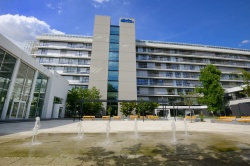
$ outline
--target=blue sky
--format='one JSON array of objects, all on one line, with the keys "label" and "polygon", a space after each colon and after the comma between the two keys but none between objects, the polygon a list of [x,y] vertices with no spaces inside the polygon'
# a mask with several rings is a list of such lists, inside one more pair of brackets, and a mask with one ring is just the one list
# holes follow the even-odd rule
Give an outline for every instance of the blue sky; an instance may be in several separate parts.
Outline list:
[{"label": "blue sky", "polygon": [[186,43],[221,46],[246,49],[250,49],[250,0],[0,0],[0,33],[2,33],[15,42],[20,44],[27,40],[35,40],[35,36],[44,33],[60,33],[82,35],[92,35],[95,15],[104,15],[111,16],[112,24],[119,25],[118,21],[120,17],[128,17],[136,19],[136,38],[143,40],[151,40]]}]

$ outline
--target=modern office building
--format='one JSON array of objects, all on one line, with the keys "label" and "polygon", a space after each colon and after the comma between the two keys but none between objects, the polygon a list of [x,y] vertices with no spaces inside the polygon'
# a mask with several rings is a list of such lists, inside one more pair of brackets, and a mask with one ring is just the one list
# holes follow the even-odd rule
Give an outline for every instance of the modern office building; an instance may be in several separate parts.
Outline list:
[{"label": "modern office building", "polygon": [[0,33],[0,111],[1,119],[23,119],[34,118],[38,116],[42,118],[59,118],[64,116],[66,98],[69,84],[67,80],[60,76],[58,73],[49,71],[49,70],[37,62],[31,57],[5,37]]},{"label": "modern office building", "polygon": [[[51,70],[55,70],[69,81],[70,88],[75,87],[90,88],[94,86],[100,89],[103,99],[136,100],[140,99],[159,102],[167,104],[166,109],[172,109],[178,107],[178,109],[187,109],[187,106],[181,105],[175,106],[170,102],[178,103],[182,100],[179,94],[185,94],[191,91],[200,84],[198,80],[200,71],[208,64],[214,64],[222,73],[221,83],[224,89],[242,85],[243,81],[237,79],[237,75],[233,74],[239,67],[250,71],[250,50],[246,50],[213,46],[155,41],[137,40],[135,32],[135,20],[131,18],[120,18],[119,25],[111,25],[110,17],[106,16],[96,16],[94,25],[93,36],[91,37],[72,35],[62,35],[44,34],[37,37],[37,45],[34,46],[32,55],[40,63]],[[191,108],[197,110],[207,108],[203,106],[196,105]]]}]

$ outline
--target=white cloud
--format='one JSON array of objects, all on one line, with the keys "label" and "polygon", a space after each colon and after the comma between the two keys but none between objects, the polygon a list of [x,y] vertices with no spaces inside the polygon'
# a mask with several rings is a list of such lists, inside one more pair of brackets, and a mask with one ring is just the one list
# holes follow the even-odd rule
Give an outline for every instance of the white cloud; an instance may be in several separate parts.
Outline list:
[{"label": "white cloud", "polygon": [[0,32],[11,40],[21,48],[24,46],[25,42],[31,40],[35,40],[36,36],[40,35],[43,33],[61,34],[65,34],[63,32],[53,29],[51,29],[49,25],[45,22],[37,19],[38,18],[32,17],[28,17],[26,16],[6,14],[7,15],[0,15]]},{"label": "white cloud", "polygon": [[249,40],[244,40],[240,43],[245,44],[250,42]]},{"label": "white cloud", "polygon": [[98,8],[104,5],[104,3],[110,2],[112,0],[92,0],[93,2],[93,6],[96,8]]},{"label": "white cloud", "polygon": [[55,6],[54,8],[52,4],[47,4],[46,6],[51,9],[55,9]]},{"label": "white cloud", "polygon": [[244,40],[238,45],[241,46],[245,44],[250,43],[250,40]]},{"label": "white cloud", "polygon": [[57,10],[57,13],[60,14],[63,12],[63,3],[59,3],[56,5],[54,5],[50,3],[46,4],[46,5],[49,9],[56,10]]},{"label": "white cloud", "polygon": [[131,3],[127,0],[123,0],[123,4],[125,5],[129,5]]},{"label": "white cloud", "polygon": [[109,2],[111,0],[92,0],[95,2],[103,4],[101,3],[105,2]]}]

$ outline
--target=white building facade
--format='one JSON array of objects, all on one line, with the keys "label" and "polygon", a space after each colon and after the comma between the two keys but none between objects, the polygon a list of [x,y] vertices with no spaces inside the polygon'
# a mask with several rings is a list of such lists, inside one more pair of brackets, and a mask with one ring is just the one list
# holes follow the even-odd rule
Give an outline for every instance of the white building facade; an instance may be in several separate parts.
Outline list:
[{"label": "white building facade", "polygon": [[[153,41],[136,40],[135,29],[135,20],[131,18],[121,18],[119,26],[110,24],[110,17],[106,16],[96,16],[93,33],[93,37],[89,37],[72,35],[55,35],[45,34],[37,37],[37,44],[34,48],[33,54],[37,61],[49,69],[57,72],[69,81],[70,88],[74,87],[89,88],[94,86],[98,88],[102,95],[102,99],[115,100],[141,100],[154,101],[166,104],[166,109],[173,109],[173,103],[181,103],[181,98],[178,94],[186,94],[201,84],[198,82],[200,70],[208,64],[214,64],[222,73],[221,83],[224,89],[242,85],[243,81],[238,79],[234,72],[240,67],[250,72],[250,50],[244,50],[229,48],[191,44],[174,43]],[[191,109],[205,109],[206,106],[195,105]],[[179,109],[187,109],[187,106],[179,105]],[[112,103],[113,107],[119,108],[118,104]],[[115,113],[120,115],[119,111]]]},{"label": "white building facade", "polygon": [[0,33],[0,111],[1,119],[25,119],[34,118],[38,116],[42,118],[60,118],[64,117],[66,97],[67,97],[68,85],[69,87],[68,81],[55,72],[52,72],[40,64],[33,58],[31,57],[5,37]]}]

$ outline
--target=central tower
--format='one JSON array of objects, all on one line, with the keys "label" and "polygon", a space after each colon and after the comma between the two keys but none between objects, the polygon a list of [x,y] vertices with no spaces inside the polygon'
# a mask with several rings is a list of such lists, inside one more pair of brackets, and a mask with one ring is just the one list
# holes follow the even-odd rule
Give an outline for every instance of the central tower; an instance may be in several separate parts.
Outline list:
[{"label": "central tower", "polygon": [[[95,20],[93,38],[90,73],[89,82],[89,88],[92,88],[94,86],[99,89],[103,99],[112,100],[112,101],[121,100],[137,100],[136,69],[136,60],[135,25],[135,20],[130,18],[121,18],[119,21],[119,26],[111,25],[110,22],[110,17],[106,16],[96,16]],[[117,102],[112,102],[107,104],[112,106],[112,115],[121,115],[119,108],[120,108]],[[106,103],[104,103],[104,108],[107,108]]]}]

